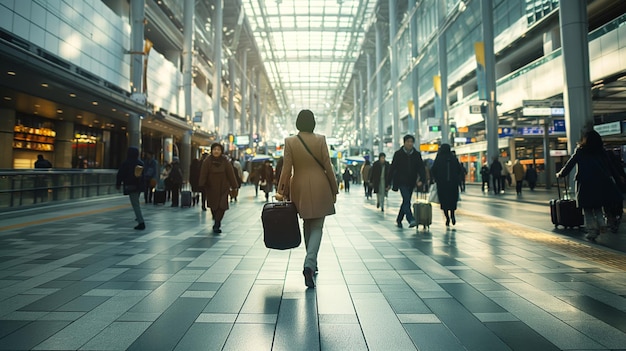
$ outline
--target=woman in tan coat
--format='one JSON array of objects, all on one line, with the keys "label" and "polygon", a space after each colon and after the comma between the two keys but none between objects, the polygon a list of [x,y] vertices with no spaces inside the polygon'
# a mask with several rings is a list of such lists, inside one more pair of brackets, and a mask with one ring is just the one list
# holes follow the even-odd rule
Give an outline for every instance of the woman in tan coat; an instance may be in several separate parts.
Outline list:
[{"label": "woman in tan coat", "polygon": [[314,276],[317,266],[317,257],[321,241],[325,216],[335,214],[335,203],[338,190],[333,168],[331,164],[325,137],[314,133],[315,121],[313,113],[309,110],[302,110],[297,117],[296,126],[299,131],[298,135],[286,138],[284,152],[284,162],[276,196],[277,200],[281,201],[285,195],[289,197],[296,207],[300,216],[304,221],[304,237],[307,254],[305,259],[303,272],[306,286],[310,288],[315,287]]},{"label": "woman in tan coat", "polygon": [[228,197],[231,190],[238,189],[239,185],[236,179],[233,167],[227,158],[223,154],[223,146],[218,143],[211,144],[211,154],[203,161],[200,173],[199,186],[205,189],[208,206],[211,210],[214,219],[213,232],[217,234],[221,233],[221,222],[224,216],[225,212],[229,207]]}]

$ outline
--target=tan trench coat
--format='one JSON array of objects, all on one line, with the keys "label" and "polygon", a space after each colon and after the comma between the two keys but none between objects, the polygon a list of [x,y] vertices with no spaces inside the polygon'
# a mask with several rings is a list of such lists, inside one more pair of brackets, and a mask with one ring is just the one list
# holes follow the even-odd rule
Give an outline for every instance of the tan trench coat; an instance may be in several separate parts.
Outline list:
[{"label": "tan trench coat", "polygon": [[324,170],[308,152],[296,135],[285,139],[284,158],[284,164],[277,190],[277,193],[284,195],[289,194],[290,199],[295,205],[302,219],[321,218],[335,213],[334,203],[336,194],[338,194],[338,187],[330,160],[327,144],[324,136],[312,133],[300,132],[299,134],[317,159],[324,165]]},{"label": "tan trench coat", "polygon": [[239,185],[236,179],[233,167],[227,158],[223,156],[216,159],[212,156],[208,156],[202,163],[199,180],[199,186],[205,189],[208,207],[212,209],[221,209],[226,210],[229,208],[228,201],[228,197],[230,189],[237,189]]}]

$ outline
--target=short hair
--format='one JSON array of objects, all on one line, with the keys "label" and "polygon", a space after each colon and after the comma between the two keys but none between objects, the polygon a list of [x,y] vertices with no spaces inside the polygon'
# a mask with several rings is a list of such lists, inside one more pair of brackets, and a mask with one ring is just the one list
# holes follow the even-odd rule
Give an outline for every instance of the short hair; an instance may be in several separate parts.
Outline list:
[{"label": "short hair", "polygon": [[215,148],[220,148],[221,152],[224,153],[224,148],[222,144],[215,142],[217,143],[213,143],[210,148],[212,152]]},{"label": "short hair", "polygon": [[403,137],[403,141],[405,142],[410,139],[414,142],[415,142],[415,137],[412,135],[408,134]]},{"label": "short hair", "polygon": [[312,133],[316,125],[314,115],[312,111],[306,109],[300,111],[297,117],[296,122],[296,127],[299,131]]},{"label": "short hair", "polygon": [[380,152],[382,153],[379,153],[378,157],[380,158],[381,157],[386,157],[386,154],[384,152]]}]

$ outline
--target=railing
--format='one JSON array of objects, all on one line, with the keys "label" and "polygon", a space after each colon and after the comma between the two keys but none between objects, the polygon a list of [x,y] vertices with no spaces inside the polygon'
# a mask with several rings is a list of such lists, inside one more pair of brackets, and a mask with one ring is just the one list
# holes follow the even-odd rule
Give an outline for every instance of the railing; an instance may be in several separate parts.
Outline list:
[{"label": "railing", "polygon": [[0,170],[0,211],[16,207],[29,206],[46,203],[106,195],[117,193],[115,186],[117,170],[85,169],[35,169],[33,170]]}]

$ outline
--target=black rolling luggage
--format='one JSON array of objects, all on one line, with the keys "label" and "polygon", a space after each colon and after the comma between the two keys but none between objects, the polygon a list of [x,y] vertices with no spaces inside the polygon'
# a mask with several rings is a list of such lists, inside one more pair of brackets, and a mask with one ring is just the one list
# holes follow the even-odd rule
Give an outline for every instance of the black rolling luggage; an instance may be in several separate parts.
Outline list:
[{"label": "black rolling luggage", "polygon": [[283,250],[298,247],[301,242],[301,237],[300,226],[296,206],[291,202],[272,202],[264,204],[262,212],[262,220],[264,232],[264,243],[267,248]]},{"label": "black rolling luggage", "polygon": [[154,205],[163,204],[165,204],[166,200],[166,191],[161,189],[158,189],[154,191],[154,197],[153,202],[154,200]]},{"label": "black rolling luggage", "polygon": [[569,198],[569,194],[567,190],[567,180],[565,180],[564,196],[561,198],[560,181],[557,177],[557,189],[559,198],[550,201],[550,206],[552,222],[556,228],[560,225],[567,228],[581,227],[584,223],[584,219],[582,209],[577,207],[576,201]]}]

